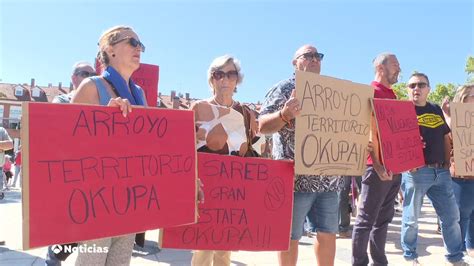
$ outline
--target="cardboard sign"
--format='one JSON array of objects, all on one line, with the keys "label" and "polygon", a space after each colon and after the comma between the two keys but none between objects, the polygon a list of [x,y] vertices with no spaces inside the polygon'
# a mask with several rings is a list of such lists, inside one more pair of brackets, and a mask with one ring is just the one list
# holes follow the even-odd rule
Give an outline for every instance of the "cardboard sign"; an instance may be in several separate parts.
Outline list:
[{"label": "cardboard sign", "polygon": [[296,174],[320,175],[362,175],[366,167],[367,147],[369,140],[371,112],[369,99],[373,98],[373,88],[367,85],[354,83],[308,72],[296,71],[296,96],[300,102],[300,115],[296,117],[295,156],[295,170]]},{"label": "cardboard sign", "polygon": [[148,106],[153,107],[157,106],[158,85],[159,77],[159,66],[157,65],[145,64],[141,63],[139,69],[132,74],[131,79],[143,89],[146,97]]},{"label": "cardboard sign", "polygon": [[[159,76],[159,65],[154,65],[141,63],[139,68],[132,74],[131,79],[144,90],[145,95],[147,100],[147,105],[150,107],[156,107],[157,105],[158,86]],[[98,59],[96,57],[95,62],[96,73],[100,76],[104,69],[104,68]]]},{"label": "cardboard sign", "polygon": [[135,107],[125,119],[117,108],[96,106],[23,103],[22,144],[23,164],[23,247],[26,249],[54,244],[75,242],[144,231],[150,229],[191,223],[195,222],[196,178],[196,163],[194,117],[192,111],[185,111]]},{"label": "cardboard sign", "polygon": [[472,103],[450,103],[451,115],[451,123],[453,142],[455,169],[455,174],[458,176],[474,176],[474,107]]},{"label": "cardboard sign", "polygon": [[198,175],[204,185],[205,200],[204,204],[199,204],[199,219],[198,224],[164,229],[161,238],[162,247],[182,249],[215,250],[249,250],[253,251],[272,250],[287,250],[289,246],[293,200],[293,184],[294,176],[293,163],[288,161],[280,161],[257,158],[246,158],[202,153],[198,153]]},{"label": "cardboard sign", "polygon": [[400,173],[418,167],[425,165],[423,150],[423,144],[421,140],[418,122],[414,104],[410,101],[404,101],[388,99],[372,99],[372,104],[375,115],[377,128],[379,134],[382,160],[386,169],[395,173]]}]

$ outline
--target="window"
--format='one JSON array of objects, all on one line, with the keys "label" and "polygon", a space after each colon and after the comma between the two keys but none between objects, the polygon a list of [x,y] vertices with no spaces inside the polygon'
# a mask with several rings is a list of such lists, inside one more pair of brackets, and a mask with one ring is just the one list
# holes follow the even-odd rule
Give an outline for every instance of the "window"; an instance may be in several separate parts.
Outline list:
[{"label": "window", "polygon": [[32,93],[32,97],[38,98],[39,96],[40,98],[40,89],[36,87],[34,89],[33,87]]},{"label": "window", "polygon": [[19,97],[23,96],[24,92],[24,91],[23,87],[19,86],[16,86],[14,91],[14,95],[18,97]]}]

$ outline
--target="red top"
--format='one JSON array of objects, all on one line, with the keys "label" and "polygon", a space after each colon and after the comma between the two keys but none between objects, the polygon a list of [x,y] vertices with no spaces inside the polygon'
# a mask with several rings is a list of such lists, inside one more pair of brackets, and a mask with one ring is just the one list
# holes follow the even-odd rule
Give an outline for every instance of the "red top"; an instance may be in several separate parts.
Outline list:
[{"label": "red top", "polygon": [[10,171],[11,169],[11,164],[12,166],[10,159],[10,158],[5,155],[5,161],[3,167],[3,171],[6,172]]},{"label": "red top", "polygon": [[22,161],[21,156],[21,151],[18,151],[15,158],[15,165],[20,166]]},{"label": "red top", "polygon": [[[380,83],[374,80],[371,84],[372,87],[374,87],[374,98],[391,99],[396,99],[396,95],[393,90],[389,87],[387,87]],[[371,156],[368,153],[367,164],[368,165],[372,165],[373,163]],[[381,158],[380,149],[379,150],[379,158]]]}]

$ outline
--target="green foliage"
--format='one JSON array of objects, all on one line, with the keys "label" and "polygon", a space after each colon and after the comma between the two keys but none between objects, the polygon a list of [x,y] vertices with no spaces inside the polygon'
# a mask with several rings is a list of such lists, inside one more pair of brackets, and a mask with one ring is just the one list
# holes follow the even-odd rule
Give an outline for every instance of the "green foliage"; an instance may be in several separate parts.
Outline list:
[{"label": "green foliage", "polygon": [[395,84],[390,87],[394,90],[394,91],[396,95],[398,100],[407,100],[408,98],[408,96],[406,88],[406,83],[402,82]]},{"label": "green foliage", "polygon": [[457,85],[452,83],[447,83],[449,84],[437,84],[433,90],[433,87],[428,97],[428,101],[436,104],[441,105],[443,100],[447,95],[451,101],[452,100],[456,91]]},{"label": "green foliage", "polygon": [[468,75],[468,82],[474,83],[474,58],[473,56],[469,56],[467,59],[466,64],[465,71]]}]

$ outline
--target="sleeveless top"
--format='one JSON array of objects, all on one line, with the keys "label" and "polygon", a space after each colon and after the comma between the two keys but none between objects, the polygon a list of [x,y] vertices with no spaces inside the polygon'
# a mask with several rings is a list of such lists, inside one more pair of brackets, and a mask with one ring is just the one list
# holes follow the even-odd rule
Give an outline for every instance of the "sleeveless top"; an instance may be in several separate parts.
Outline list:
[{"label": "sleeveless top", "polygon": [[[104,83],[100,78],[99,76],[90,77],[90,79],[94,81],[99,95],[99,99],[100,105],[108,106],[107,105],[111,98],[111,97]],[[142,97],[143,101],[145,104],[144,106],[146,106],[146,100],[144,95],[143,88],[142,90],[139,86],[140,96]]]}]

